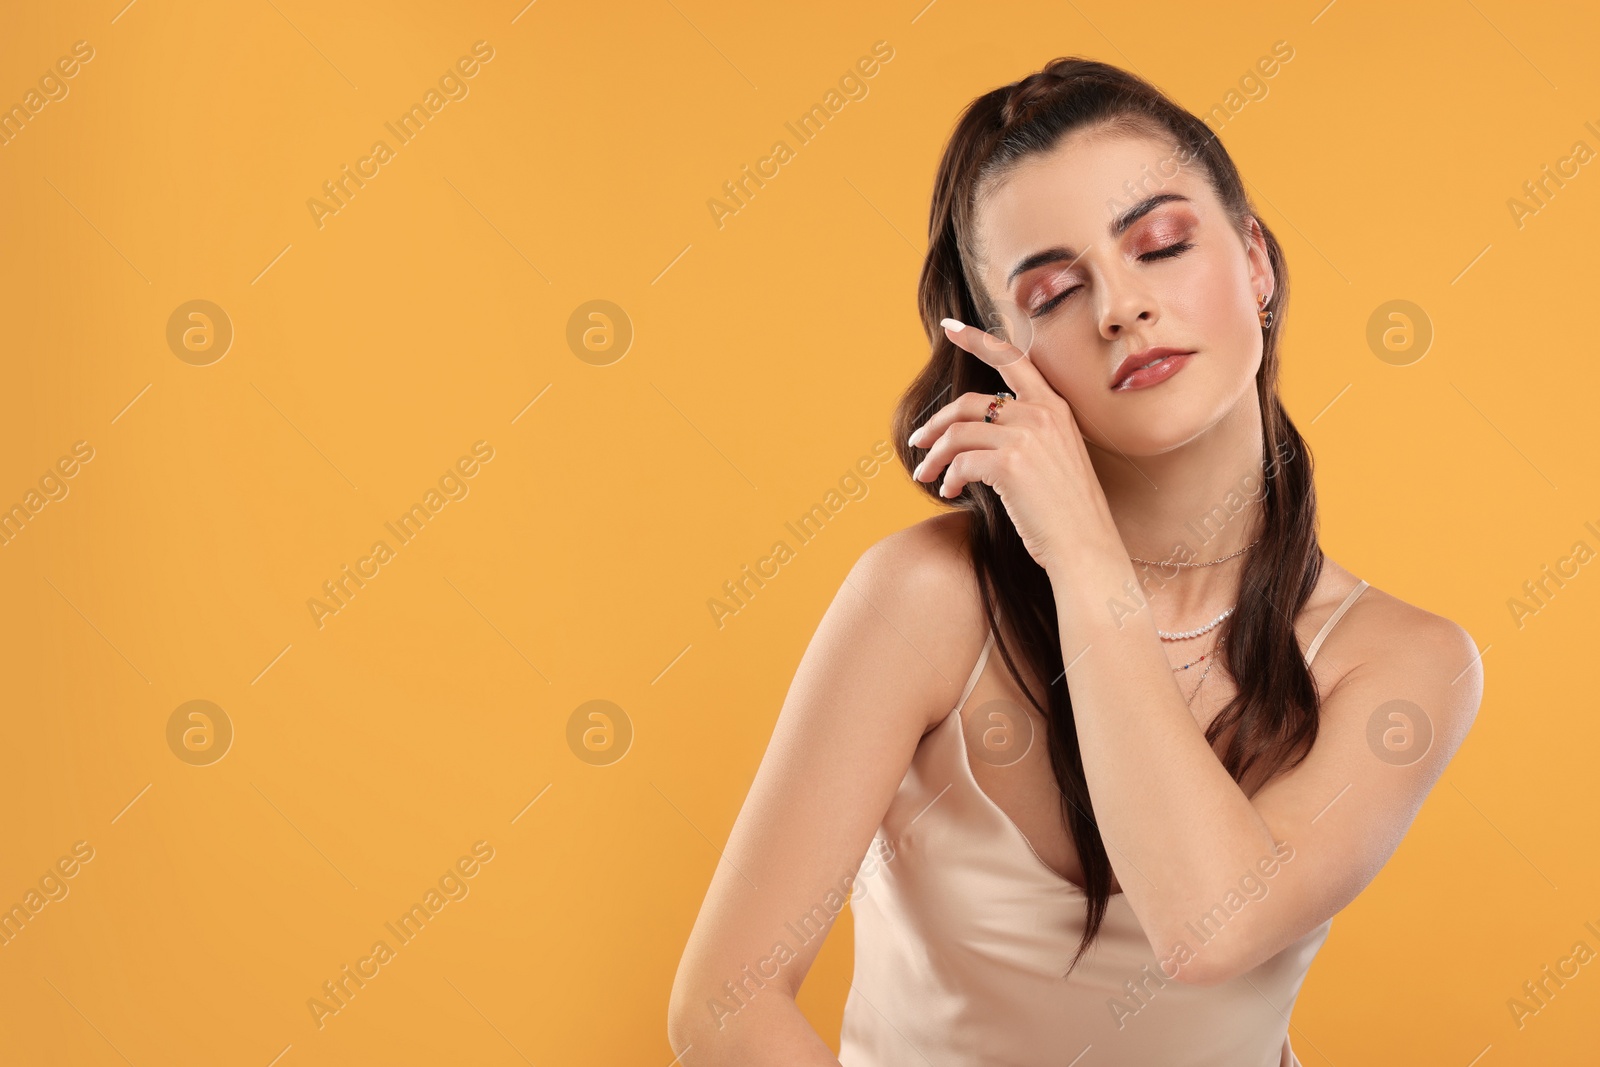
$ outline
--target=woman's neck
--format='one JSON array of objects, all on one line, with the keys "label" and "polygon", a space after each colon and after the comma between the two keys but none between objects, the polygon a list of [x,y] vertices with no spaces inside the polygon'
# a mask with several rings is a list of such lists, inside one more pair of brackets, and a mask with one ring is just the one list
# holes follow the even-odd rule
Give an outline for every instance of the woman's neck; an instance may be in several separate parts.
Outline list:
[{"label": "woman's neck", "polygon": [[[1133,458],[1091,445],[1089,451],[1112,515],[1130,556],[1152,561],[1207,562],[1238,552],[1260,536],[1269,471],[1263,468],[1263,426],[1254,395],[1203,435],[1163,454]],[[1151,603],[1159,628],[1171,631],[1199,627],[1235,603],[1248,550],[1212,567],[1168,567],[1133,565],[1143,588],[1140,596]]]}]

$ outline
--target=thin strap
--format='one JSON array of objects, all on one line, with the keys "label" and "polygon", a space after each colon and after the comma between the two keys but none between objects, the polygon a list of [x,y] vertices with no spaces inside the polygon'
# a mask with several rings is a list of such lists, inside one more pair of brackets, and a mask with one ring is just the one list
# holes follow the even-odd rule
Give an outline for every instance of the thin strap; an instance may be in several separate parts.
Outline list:
[{"label": "thin strap", "polygon": [[957,713],[965,703],[976,685],[983,670],[990,651],[993,646],[995,638],[992,628],[988,633],[985,643],[960,697],[953,711]]},{"label": "thin strap", "polygon": [[1305,659],[1308,667],[1325,638],[1339,620],[1368,586],[1367,580],[1361,580],[1352,590],[1326,621],[1311,643],[1306,653]]}]

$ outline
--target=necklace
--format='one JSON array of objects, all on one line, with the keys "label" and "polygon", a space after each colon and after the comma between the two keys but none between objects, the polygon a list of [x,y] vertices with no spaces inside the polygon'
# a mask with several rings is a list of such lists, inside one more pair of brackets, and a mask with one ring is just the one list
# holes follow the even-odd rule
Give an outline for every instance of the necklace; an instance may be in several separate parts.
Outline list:
[{"label": "necklace", "polygon": [[1168,566],[1194,568],[1212,566],[1236,557],[1249,549],[1259,542],[1259,537],[1248,545],[1234,552],[1214,560],[1201,563],[1181,562],[1173,560],[1163,561],[1152,561],[1130,556],[1130,561],[1152,566]]},{"label": "necklace", "polygon": [[1190,662],[1170,668],[1175,672],[1188,669],[1206,659],[1215,649],[1209,650]]},{"label": "necklace", "polygon": [[[1148,566],[1190,568],[1213,566],[1238,556],[1259,542],[1259,536],[1243,548],[1214,560],[1200,563],[1183,562],[1171,560],[1157,562],[1130,556],[1130,561]],[[1234,607],[1230,607],[1204,626],[1192,630],[1170,633],[1157,629],[1158,636],[1163,640],[1170,641],[1185,640],[1200,636],[1212,630],[1232,614]],[[1207,663],[1194,689],[1186,699],[1186,705],[1191,706],[1216,660],[1212,654],[1223,644],[1220,638],[1211,650],[1186,664],[1171,669],[1175,671],[1186,670],[1206,659]]]},{"label": "necklace", "polygon": [[[1210,671],[1212,666],[1215,662],[1215,656],[1208,663],[1194,689],[1186,699],[1186,705],[1192,707],[1194,701],[1199,691]],[[1216,651],[1223,642],[1219,639],[1216,645],[1214,645],[1212,651]],[[1187,664],[1185,668],[1193,664]]]},{"label": "necklace", "polygon": [[1184,640],[1203,635],[1216,627],[1233,612],[1234,607],[1229,607],[1210,622],[1201,627],[1191,630],[1173,633],[1157,629],[1158,636],[1163,640],[1171,641]]},{"label": "necklace", "polygon": [[[1236,557],[1249,549],[1259,542],[1259,537],[1249,544],[1234,552],[1214,560],[1200,563],[1192,563],[1173,561],[1152,561],[1130,556],[1132,562],[1153,566],[1169,566],[1194,568],[1212,566]],[[1202,627],[1187,631],[1169,632],[1158,629],[1158,636],[1163,640],[1172,641],[1185,640],[1204,635],[1225,620],[1235,608],[1230,607]]]},{"label": "necklace", "polygon": [[1211,668],[1211,664],[1209,663],[1202,673],[1200,679],[1195,688],[1186,699],[1186,705],[1191,707]]}]

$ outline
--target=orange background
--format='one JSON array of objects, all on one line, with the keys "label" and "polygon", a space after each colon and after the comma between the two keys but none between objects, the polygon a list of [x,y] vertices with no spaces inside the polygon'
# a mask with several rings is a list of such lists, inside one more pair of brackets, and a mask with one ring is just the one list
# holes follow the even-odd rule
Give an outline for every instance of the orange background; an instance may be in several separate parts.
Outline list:
[{"label": "orange background", "polygon": [[[111,0],[19,7],[0,32],[0,106],[20,102],[79,40],[94,51],[0,150],[1,507],[40,505],[0,549],[7,701],[0,906],[46,884],[66,887],[0,949],[0,1043],[6,1064],[667,1064],[666,999],[681,948],[807,640],[848,568],[865,546],[931,512],[898,468],[879,468],[747,606],[718,625],[708,604],[887,438],[890,406],[927,352],[912,302],[933,171],[950,124],[970,98],[1069,53],[1130,66],[1199,114],[1223,105],[1221,132],[1291,260],[1285,399],[1316,453],[1325,547],[1377,587],[1464,624],[1483,649],[1488,691],[1476,727],[1384,872],[1338,919],[1304,986],[1291,1035],[1305,1064],[1574,1064],[1598,1037],[1600,965],[1590,964],[1519,1030],[1506,1003],[1600,924],[1600,861],[1593,849],[1595,566],[1587,566],[1520,627],[1509,603],[1582,540],[1600,549],[1593,409],[1600,372],[1586,337],[1600,182],[1590,162],[1520,226],[1507,202],[1582,142],[1600,150],[1595,12],[1577,4],[962,4],[751,5],[720,2],[375,4]],[[320,227],[308,205],[481,40],[493,53]],[[440,881],[458,893],[321,1026],[307,1004]],[[802,1007],[834,1043],[852,962],[845,915],[801,993]],[[1394,299],[1414,302],[1435,333],[1422,358],[1381,359],[1366,339],[1372,315]],[[801,147],[786,130],[881,40],[894,52],[813,141]],[[794,157],[720,227],[706,204],[782,138]],[[592,700],[610,701],[614,762],[600,766],[568,724]],[[219,354],[217,315],[174,349],[168,320],[193,299],[219,307],[234,336]],[[319,624],[308,605],[349,564],[371,577]],[[1279,40],[1294,52],[1254,97],[1229,95]],[[403,546],[385,527],[436,489],[437,513]],[[615,305],[573,344],[572,317],[597,299]],[[93,454],[64,479],[49,476],[81,440]],[[190,700],[221,709],[168,726]],[[381,565],[359,563],[380,538],[395,550]]]}]

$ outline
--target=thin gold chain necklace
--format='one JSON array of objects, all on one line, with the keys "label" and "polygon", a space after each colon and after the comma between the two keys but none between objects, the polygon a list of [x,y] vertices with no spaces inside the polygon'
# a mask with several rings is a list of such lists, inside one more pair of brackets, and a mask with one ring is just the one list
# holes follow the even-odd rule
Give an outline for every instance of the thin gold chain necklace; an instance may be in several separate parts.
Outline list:
[{"label": "thin gold chain necklace", "polygon": [[1255,545],[1261,540],[1258,538],[1242,548],[1234,552],[1214,560],[1201,563],[1182,562],[1173,560],[1163,561],[1152,561],[1130,556],[1132,562],[1155,566],[1170,566],[1194,568],[1212,566],[1236,557]]}]

